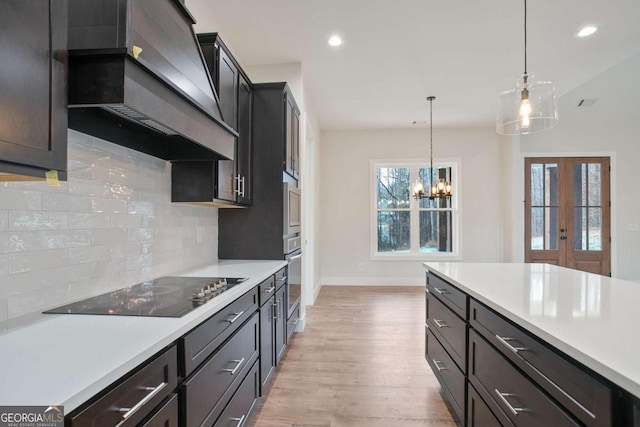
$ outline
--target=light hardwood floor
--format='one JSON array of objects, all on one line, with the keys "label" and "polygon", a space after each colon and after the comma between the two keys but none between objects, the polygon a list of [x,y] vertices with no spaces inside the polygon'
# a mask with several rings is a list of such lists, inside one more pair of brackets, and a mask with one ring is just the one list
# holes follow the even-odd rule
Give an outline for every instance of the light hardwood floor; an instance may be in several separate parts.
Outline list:
[{"label": "light hardwood floor", "polygon": [[294,336],[266,396],[257,405],[248,424],[252,427],[277,427],[286,426],[377,427],[456,426],[440,395],[440,387],[424,357],[424,328],[425,312],[424,287],[348,287],[324,286],[315,305],[307,308],[307,322],[305,331]]}]

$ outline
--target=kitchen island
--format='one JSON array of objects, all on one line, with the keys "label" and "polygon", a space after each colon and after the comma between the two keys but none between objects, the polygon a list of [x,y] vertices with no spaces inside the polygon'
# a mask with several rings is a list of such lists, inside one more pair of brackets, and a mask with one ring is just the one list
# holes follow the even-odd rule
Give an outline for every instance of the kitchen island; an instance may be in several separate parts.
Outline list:
[{"label": "kitchen island", "polygon": [[[537,422],[550,421],[543,416],[559,411],[553,425],[638,425],[640,418],[638,399],[640,395],[640,344],[633,338],[639,317],[635,303],[640,300],[640,286],[634,283],[545,264],[443,263],[424,263],[427,272],[426,356],[439,379],[461,424],[479,425],[499,422],[506,425],[530,425],[527,421],[541,415]],[[501,389],[507,387],[518,388],[517,381],[505,383],[503,379],[521,377],[524,390]],[[538,412],[533,407],[540,400]]]},{"label": "kitchen island", "polygon": [[273,275],[286,266],[286,261],[245,261],[225,260],[213,265],[181,273],[182,276],[205,277],[246,277],[247,280],[235,286],[180,318],[162,317],[49,314],[37,314],[24,319],[20,322],[10,322],[0,333],[0,352],[3,362],[0,366],[0,405],[63,405],[66,415],[141,364],[173,344],[177,340],[258,286],[264,279]]}]

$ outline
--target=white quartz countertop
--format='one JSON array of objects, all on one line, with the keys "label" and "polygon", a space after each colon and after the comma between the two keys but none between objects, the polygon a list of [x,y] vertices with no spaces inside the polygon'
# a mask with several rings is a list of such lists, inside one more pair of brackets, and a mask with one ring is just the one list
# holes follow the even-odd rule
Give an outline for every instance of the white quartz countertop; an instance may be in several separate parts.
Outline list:
[{"label": "white quartz countertop", "polygon": [[637,328],[640,324],[640,284],[582,272],[546,264],[509,264],[428,262],[424,264],[428,270],[452,283],[468,294],[614,383],[634,395],[640,398],[640,342],[637,338]]},{"label": "white quartz countertop", "polygon": [[233,287],[219,296],[180,318],[90,315],[46,314],[35,316],[23,324],[17,325],[0,332],[0,405],[63,405],[66,414],[174,341],[268,277],[286,265],[286,261],[258,261],[226,260],[217,264],[179,274],[183,276],[210,277],[248,277],[247,281]]}]

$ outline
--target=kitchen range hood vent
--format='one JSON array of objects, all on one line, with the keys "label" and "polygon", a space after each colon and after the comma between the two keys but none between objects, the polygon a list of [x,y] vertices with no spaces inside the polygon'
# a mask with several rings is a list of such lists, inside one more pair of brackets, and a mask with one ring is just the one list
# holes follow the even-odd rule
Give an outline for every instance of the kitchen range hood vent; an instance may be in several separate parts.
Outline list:
[{"label": "kitchen range hood vent", "polygon": [[193,28],[194,20],[181,0],[69,0],[69,127],[148,154],[168,160],[210,160],[233,159],[237,133],[223,121],[216,94]]}]

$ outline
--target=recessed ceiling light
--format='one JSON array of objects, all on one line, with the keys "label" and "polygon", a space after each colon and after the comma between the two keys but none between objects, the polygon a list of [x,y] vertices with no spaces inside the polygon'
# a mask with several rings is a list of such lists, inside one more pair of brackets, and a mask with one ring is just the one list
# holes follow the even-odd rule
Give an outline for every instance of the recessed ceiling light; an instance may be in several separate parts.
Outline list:
[{"label": "recessed ceiling light", "polygon": [[338,36],[332,36],[328,41],[329,45],[334,46],[340,46],[342,43],[342,39]]},{"label": "recessed ceiling light", "polygon": [[585,27],[578,32],[578,36],[581,37],[585,37],[591,35],[597,31],[597,28],[593,26],[589,26]]}]

